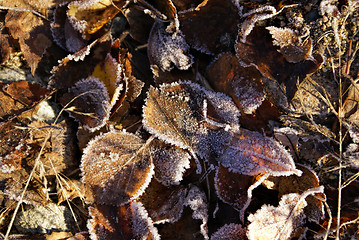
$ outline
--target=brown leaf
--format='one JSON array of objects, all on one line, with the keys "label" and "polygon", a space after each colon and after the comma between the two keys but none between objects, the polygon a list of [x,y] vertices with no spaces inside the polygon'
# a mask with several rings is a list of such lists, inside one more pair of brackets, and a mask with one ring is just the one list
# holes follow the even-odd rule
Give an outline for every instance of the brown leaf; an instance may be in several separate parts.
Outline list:
[{"label": "brown leaf", "polygon": [[262,77],[259,71],[254,67],[248,67],[246,68],[240,65],[238,58],[233,53],[223,53],[217,57],[217,59],[208,66],[206,74],[208,80],[211,85],[216,91],[220,91],[231,97],[241,111],[240,121],[242,127],[252,130],[260,130],[266,128],[269,120],[274,120],[278,118],[280,114],[278,110],[266,99],[266,95],[263,91],[262,82]]},{"label": "brown leaf", "polygon": [[247,190],[252,184],[255,179],[251,176],[241,174],[231,171],[227,168],[220,164],[217,169],[214,181],[215,181],[215,186],[216,192],[219,198],[224,202],[230,205],[239,211],[243,208],[247,200]]},{"label": "brown leaf", "polygon": [[308,190],[302,194],[293,193],[291,194],[283,195],[280,202],[278,207],[271,206],[269,205],[265,205],[254,214],[249,215],[248,219],[251,223],[248,225],[248,229],[247,233],[248,239],[252,240],[259,239],[263,240],[266,239],[277,239],[281,240],[290,239],[292,234],[296,232],[298,228],[302,227],[304,223],[305,216],[303,212],[304,207],[307,205],[306,201],[306,197],[316,193],[322,193],[324,189],[323,187],[319,187]]},{"label": "brown leaf", "polygon": [[293,160],[290,154],[286,151],[284,147],[278,143],[275,139],[264,136],[260,133],[242,129],[240,131],[234,135],[232,140],[224,150],[222,155],[219,155],[218,162],[232,171],[243,174],[253,176],[265,173],[275,176],[288,176],[294,174],[301,176],[301,171],[296,168]]},{"label": "brown leaf", "polygon": [[106,240],[111,240],[120,239],[125,240],[138,239],[159,240],[160,238],[156,229],[153,225],[152,219],[148,217],[148,213],[140,202],[134,201],[122,206],[116,207],[105,205],[97,205],[89,208],[91,219],[89,220],[88,227],[91,239]]},{"label": "brown leaf", "polygon": [[237,36],[239,19],[238,10],[231,0],[207,0],[206,4],[202,4],[194,10],[190,11],[186,11],[179,13],[180,29],[183,33],[187,42],[195,49],[206,53],[213,54],[222,52],[224,50],[229,50],[235,41]]},{"label": "brown leaf", "polygon": [[272,38],[268,30],[261,27],[255,27],[248,36],[245,43],[238,41],[235,47],[237,55],[242,65],[247,66],[253,64],[255,65],[264,77],[275,80],[280,84],[284,84],[286,87],[286,94],[291,100],[296,90],[296,85],[298,78],[300,83],[304,79],[306,75],[315,72],[321,65],[323,61],[322,56],[318,55],[314,56],[315,60],[307,60],[297,63],[289,63],[282,54],[278,52],[276,47],[273,45]]},{"label": "brown leaf", "polygon": [[10,1],[6,0],[0,0],[0,6],[5,7],[12,8],[16,8],[29,10],[36,11],[45,15],[47,14],[50,8],[62,3],[64,1],[60,0],[14,0]]},{"label": "brown leaf", "polygon": [[0,151],[0,171],[6,173],[10,173],[16,170],[21,169],[21,160],[29,154],[28,151],[27,146],[28,132],[19,128],[24,126],[24,124],[16,120],[12,120],[7,122],[0,125],[0,141],[7,144],[1,144]]},{"label": "brown leaf", "polygon": [[50,36],[49,27],[49,23],[44,21],[43,19],[29,12],[9,11],[5,18],[5,25],[9,30],[14,39],[19,39],[20,47],[28,64],[30,66],[32,75],[34,75],[37,68],[38,64],[41,60],[47,48],[52,45],[52,41],[47,37]]},{"label": "brown leaf", "polygon": [[[293,193],[297,193],[301,194],[309,189],[318,187],[320,186],[318,177],[315,172],[306,167],[300,165],[296,167],[302,171],[302,175],[298,176],[294,175],[285,177],[269,177],[268,180],[274,182],[274,189],[278,191],[280,197],[286,194]],[[313,196],[308,196],[306,199],[308,205],[305,207],[304,212],[308,219],[317,223],[323,218],[324,214],[324,206],[322,202]],[[317,193],[313,194],[320,198],[325,200],[326,198],[325,193]]]},{"label": "brown leaf", "polygon": [[140,201],[143,203],[149,214],[149,215],[155,224],[164,223],[168,222],[171,223],[177,222],[181,218],[188,191],[186,187],[181,186],[171,187],[167,187],[161,184],[157,180],[152,180],[144,195],[142,195]]},{"label": "brown leaf", "polygon": [[109,0],[100,0],[92,1],[82,0],[78,1],[71,2],[68,6],[67,16],[68,16],[70,22],[76,30],[80,32],[84,38],[88,40],[91,34],[93,34],[104,26],[108,22],[115,17],[120,10],[127,2],[123,0],[117,0],[113,1]]},{"label": "brown leaf", "polygon": [[84,40],[81,35],[74,27],[70,22],[69,18],[67,17],[67,13],[68,5],[60,5],[55,8],[53,16],[53,20],[51,23],[51,32],[55,42],[58,45],[62,48],[70,52],[76,52],[83,48],[87,45],[88,41]]},{"label": "brown leaf", "polygon": [[187,10],[194,9],[197,7],[198,7],[206,2],[206,0],[172,0],[173,3],[176,7],[178,11],[178,12]]},{"label": "brown leaf", "polygon": [[[217,154],[222,151],[222,145],[232,136],[229,132],[221,130],[217,131],[212,131],[207,127],[211,124],[218,124],[210,119],[215,119],[222,124],[224,128],[235,129],[238,127],[237,120],[239,115],[239,111],[230,98],[220,93],[209,92],[197,84],[186,82],[172,83],[174,84],[163,85],[158,89],[151,87],[149,91],[143,111],[144,118],[143,122],[146,129],[157,137],[165,142],[175,145],[181,148],[189,150],[193,156],[197,154],[201,157],[208,159],[213,155]],[[201,166],[197,160],[198,173],[201,171]],[[207,117],[207,113],[214,118]]]},{"label": "brown leaf", "polygon": [[85,47],[73,54],[68,56],[60,61],[59,65],[52,69],[52,75],[50,79],[49,86],[56,89],[66,89],[71,87],[78,81],[82,79],[86,78],[91,75],[94,70],[95,66],[104,61],[110,51],[112,42],[110,35],[107,34],[96,40],[89,45]]},{"label": "brown leaf", "polygon": [[83,177],[82,180],[91,191],[86,197],[88,202],[95,202],[101,204],[107,204],[117,206],[122,205],[136,198],[142,194],[149,184],[154,173],[153,169],[154,167],[147,149],[148,145],[143,142],[141,138],[129,133],[112,131],[97,137],[90,141],[87,146],[82,157],[81,169]]}]

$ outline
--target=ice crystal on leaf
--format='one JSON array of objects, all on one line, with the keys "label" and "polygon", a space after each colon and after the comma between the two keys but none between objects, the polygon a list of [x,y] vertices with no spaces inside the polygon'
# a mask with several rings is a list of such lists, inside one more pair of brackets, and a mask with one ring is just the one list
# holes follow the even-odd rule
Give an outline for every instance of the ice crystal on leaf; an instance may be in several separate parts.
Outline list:
[{"label": "ice crystal on leaf", "polygon": [[214,233],[212,235],[210,239],[211,240],[232,240],[245,239],[245,228],[241,228],[243,227],[239,224],[238,224],[230,223],[232,224],[227,224],[223,226]]},{"label": "ice crystal on leaf", "polygon": [[248,215],[248,220],[251,222],[248,227],[247,236],[250,240],[271,240],[275,239],[280,240],[290,239],[292,234],[304,223],[305,215],[302,213],[307,204],[305,198],[310,195],[317,193],[321,193],[324,191],[324,187],[319,187],[308,190],[302,194],[295,193],[284,195],[282,197],[278,207],[267,205],[265,205],[254,214]]},{"label": "ice crystal on leaf", "polygon": [[108,204],[117,206],[122,205],[139,196],[144,192],[150,181],[154,173],[154,167],[151,158],[148,153],[148,144],[143,143],[142,139],[133,134],[122,132],[113,131],[97,137],[89,142],[88,146],[84,149],[84,154],[82,158],[81,167],[83,177],[82,180],[92,192],[93,196],[88,196],[87,201],[102,204]]},{"label": "ice crystal on leaf", "polygon": [[157,180],[161,183],[166,186],[174,185],[178,185],[183,178],[183,175],[186,169],[190,168],[190,155],[187,151],[177,147],[173,147],[163,143],[155,139],[152,144],[151,144],[153,148],[152,153],[153,162],[155,167],[155,176]]},{"label": "ice crystal on leaf", "polygon": [[186,42],[184,38],[182,32],[178,31],[172,34],[167,32],[164,24],[160,21],[156,21],[153,25],[150,36],[148,48],[148,54],[150,61],[151,65],[156,65],[163,71],[169,71],[173,69],[172,63],[180,70],[186,70],[192,65],[193,61],[193,57],[189,53],[189,46]]},{"label": "ice crystal on leaf", "polygon": [[134,201],[120,207],[116,207],[105,205],[97,205],[88,209],[91,217],[87,224],[89,231],[91,240],[97,240],[120,239],[126,240],[135,239],[144,239],[159,240],[160,238],[157,230],[154,226],[153,223],[146,210],[140,202]]},{"label": "ice crystal on leaf", "polygon": [[[78,81],[73,87],[69,88],[68,93],[63,96],[63,99],[66,99],[69,104],[70,115],[76,119],[83,124],[84,128],[89,130],[94,131],[100,128],[105,125],[106,121],[109,117],[111,108],[109,96],[105,85],[98,78],[94,77],[88,77],[88,78]],[[96,101],[92,100],[96,99]]]},{"label": "ice crystal on leaf", "polygon": [[[143,122],[146,129],[161,140],[184,149],[188,149],[194,157],[197,153],[201,157],[207,159],[212,153],[217,154],[222,151],[222,146],[232,137],[231,133],[222,129],[215,131],[218,127],[226,130],[238,128],[237,119],[239,115],[239,111],[229,97],[227,97],[222,93],[214,93],[208,91],[196,84],[189,82],[179,82],[171,84],[164,84],[159,89],[151,87],[149,91],[143,111],[144,118]],[[198,168],[200,169],[200,165],[197,161]],[[212,126],[215,130],[210,129]]]},{"label": "ice crystal on leaf", "polygon": [[242,129],[235,134],[230,144],[225,149],[222,155],[218,158],[218,162],[224,166],[235,172],[247,175],[252,175],[252,176],[264,173],[268,173],[275,176],[287,176],[293,174],[300,175],[301,171],[296,169],[294,162],[290,154],[286,151],[284,147],[278,143],[275,139],[264,136],[257,132]]}]

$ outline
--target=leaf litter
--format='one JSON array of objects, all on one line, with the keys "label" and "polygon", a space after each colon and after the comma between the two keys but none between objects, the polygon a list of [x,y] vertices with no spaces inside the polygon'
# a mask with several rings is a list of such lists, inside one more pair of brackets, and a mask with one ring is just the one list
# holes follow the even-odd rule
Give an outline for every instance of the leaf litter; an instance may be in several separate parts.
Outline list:
[{"label": "leaf litter", "polygon": [[[59,204],[72,213],[64,221],[76,223],[77,229],[69,230],[56,238],[114,239],[195,239],[230,239],[272,239],[353,238],[357,237],[357,203],[348,196],[357,189],[358,128],[356,115],[358,63],[357,53],[358,5],[355,1],[321,1],[314,3],[268,1],[264,4],[252,1],[179,1],[175,0],[157,1],[44,1],[28,5],[27,1],[17,0],[12,3],[0,1],[4,22],[0,37],[1,82],[0,101],[1,128],[0,169],[1,213],[0,230],[8,240],[20,232],[32,240],[42,234],[18,227],[17,213],[24,213],[19,204],[47,206]],[[26,72],[25,81],[11,82],[4,69],[14,66]],[[58,113],[43,119],[38,112]],[[48,227],[52,238],[57,235]]]}]

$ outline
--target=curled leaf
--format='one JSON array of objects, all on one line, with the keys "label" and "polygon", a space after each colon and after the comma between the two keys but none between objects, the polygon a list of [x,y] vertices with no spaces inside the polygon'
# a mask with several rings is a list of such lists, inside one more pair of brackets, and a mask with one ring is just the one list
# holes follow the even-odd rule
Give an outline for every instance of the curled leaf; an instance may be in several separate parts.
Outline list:
[{"label": "curled leaf", "polygon": [[148,152],[147,145],[136,135],[125,132],[119,132],[113,131],[100,136],[90,141],[84,151],[81,163],[82,180],[91,191],[87,197],[87,201],[102,204],[108,204],[116,206],[122,205],[136,198],[142,194],[147,187],[154,173],[153,169],[154,167]]}]

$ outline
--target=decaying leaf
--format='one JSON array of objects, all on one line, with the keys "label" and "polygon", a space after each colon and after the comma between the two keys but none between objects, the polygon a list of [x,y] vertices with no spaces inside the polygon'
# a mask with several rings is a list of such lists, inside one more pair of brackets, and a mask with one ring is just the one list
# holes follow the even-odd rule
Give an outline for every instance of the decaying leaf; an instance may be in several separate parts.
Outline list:
[{"label": "decaying leaf", "polygon": [[[163,85],[158,89],[151,87],[146,100],[146,104],[143,109],[144,119],[143,123],[146,129],[157,137],[165,142],[175,145],[181,148],[189,150],[193,156],[197,154],[202,157],[208,158],[211,152],[218,153],[222,151],[221,147],[231,135],[228,131],[214,132],[208,130],[207,126],[211,124],[216,125],[216,122],[212,120],[207,116],[215,115],[215,119],[222,123],[222,127],[227,129],[238,128],[237,119],[240,114],[237,108],[229,98],[223,94],[208,91],[196,84],[189,82],[180,82],[172,84]],[[200,172],[200,165],[197,161],[198,172]]]},{"label": "decaying leaf", "polygon": [[2,64],[8,60],[10,56],[10,54],[12,50],[10,46],[9,39],[9,35],[7,34],[0,34],[0,64]]},{"label": "decaying leaf", "polygon": [[87,202],[95,202],[99,204],[107,204],[117,206],[123,205],[131,200],[135,199],[143,193],[149,184],[154,172],[154,167],[147,148],[148,144],[143,143],[142,139],[133,134],[122,132],[112,131],[99,136],[90,141],[83,154],[81,165],[82,175],[82,180],[91,191],[93,196],[89,193],[86,197]]},{"label": "decaying leaf", "polygon": [[155,178],[161,183],[166,186],[179,185],[181,180],[183,179],[183,175],[186,170],[190,168],[190,154],[186,151],[180,148],[169,145],[154,139],[151,145],[152,149],[153,147],[152,153],[152,157],[155,168]]},{"label": "decaying leaf", "polygon": [[280,84],[284,84],[286,88],[285,91],[288,98],[292,99],[296,90],[297,81],[301,82],[305,77],[306,75],[314,72],[321,66],[323,59],[321,55],[314,55],[312,60],[305,60],[298,63],[289,63],[282,54],[278,52],[276,47],[273,44],[271,35],[267,29],[260,27],[255,27],[247,37],[245,42],[238,41],[236,45],[236,52],[241,64],[244,66],[256,66],[263,76],[269,79],[275,80]]},{"label": "decaying leaf", "polygon": [[[308,36],[300,36],[290,28],[280,28],[272,26],[266,28],[270,33],[274,39],[273,44],[280,47],[280,52],[285,58],[289,62],[293,63],[297,63],[306,59],[313,59],[312,52],[312,42]],[[306,40],[302,40],[303,37]],[[307,32],[309,33],[309,28]]]},{"label": "decaying leaf", "polygon": [[156,180],[152,180],[150,184],[145,193],[141,196],[140,201],[142,202],[149,214],[149,215],[155,224],[172,223],[179,221],[182,215],[184,206],[188,192],[187,188],[183,186],[176,186],[168,187],[163,185]]},{"label": "decaying leaf", "polygon": [[239,211],[243,208],[247,201],[247,189],[251,186],[253,182],[253,176],[244,175],[231,171],[228,168],[224,167],[220,164],[217,169],[214,181],[215,181],[215,187],[218,197],[224,202],[232,206]]},{"label": "decaying leaf", "polygon": [[49,23],[45,21],[39,17],[29,12],[13,11],[9,11],[6,16],[5,23],[11,34],[14,38],[19,40],[20,47],[25,57],[25,58],[31,69],[31,73],[34,75],[38,65],[41,60],[43,55],[48,47],[50,47],[52,43],[48,36],[50,35],[49,27]]},{"label": "decaying leaf", "polygon": [[157,21],[153,24],[149,39],[148,50],[148,55],[151,65],[155,65],[163,71],[168,71],[172,70],[174,64],[179,70],[185,70],[189,68],[193,63],[193,57],[189,53],[189,47],[184,38],[182,33],[179,31],[172,34],[166,32],[166,28],[164,23]]},{"label": "decaying leaf", "polygon": [[290,154],[286,151],[284,147],[278,143],[275,139],[264,136],[257,132],[242,129],[237,133],[235,134],[230,144],[225,149],[223,154],[218,158],[218,162],[232,171],[243,174],[253,176],[265,173],[275,176],[288,176],[294,174],[301,176],[301,171],[296,168],[293,160]]},{"label": "decaying leaf", "polygon": [[244,228],[239,224],[238,224],[230,223],[232,224],[227,224],[223,226],[214,233],[212,234],[210,239],[213,240],[236,240],[240,239],[243,240],[247,239],[246,234],[246,229]]},{"label": "decaying leaf", "polygon": [[64,5],[60,5],[55,8],[53,15],[53,20],[51,23],[51,31],[54,42],[62,48],[68,51],[73,53],[78,51],[86,46],[88,41],[84,40],[80,32],[78,32],[70,22],[69,18],[67,16],[68,5],[66,4]]},{"label": "decaying leaf", "polygon": [[261,240],[268,239],[269,240],[277,239],[279,240],[290,239],[292,235],[297,229],[301,227],[306,216],[303,212],[303,210],[307,204],[305,199],[310,195],[317,193],[321,193],[325,190],[322,186],[317,188],[310,189],[301,194],[294,193],[285,195],[283,195],[280,202],[278,207],[271,206],[269,205],[265,205],[259,210],[254,214],[249,215],[248,220],[251,222],[248,226],[247,235],[250,240],[260,239]]},{"label": "decaying leaf", "polygon": [[121,239],[126,240],[138,239],[159,240],[160,238],[156,228],[154,227],[153,223],[146,210],[140,202],[133,201],[121,206],[117,207],[106,205],[97,205],[94,207],[90,207],[89,210],[91,217],[87,224],[91,239],[95,240]]},{"label": "decaying leaf", "polygon": [[[300,194],[310,189],[315,188],[320,186],[318,177],[315,172],[304,166],[298,165],[297,168],[302,171],[302,175],[300,176],[293,175],[285,177],[269,177],[267,181],[274,183],[274,186],[269,187],[278,191],[280,197],[286,194],[292,193],[296,193]],[[315,196],[309,196],[305,199],[308,205],[304,208],[304,212],[308,220],[318,223],[324,216],[324,206],[321,200],[314,197],[316,196],[322,199],[326,199],[325,193],[316,193]]]},{"label": "decaying leaf", "polygon": [[73,27],[83,35],[84,39],[89,38],[89,35],[94,33],[100,29],[117,14],[120,10],[127,2],[123,0],[114,0],[116,1],[108,0],[93,0],[91,1],[81,0],[78,1],[74,1],[69,4],[68,7],[67,15]]}]

